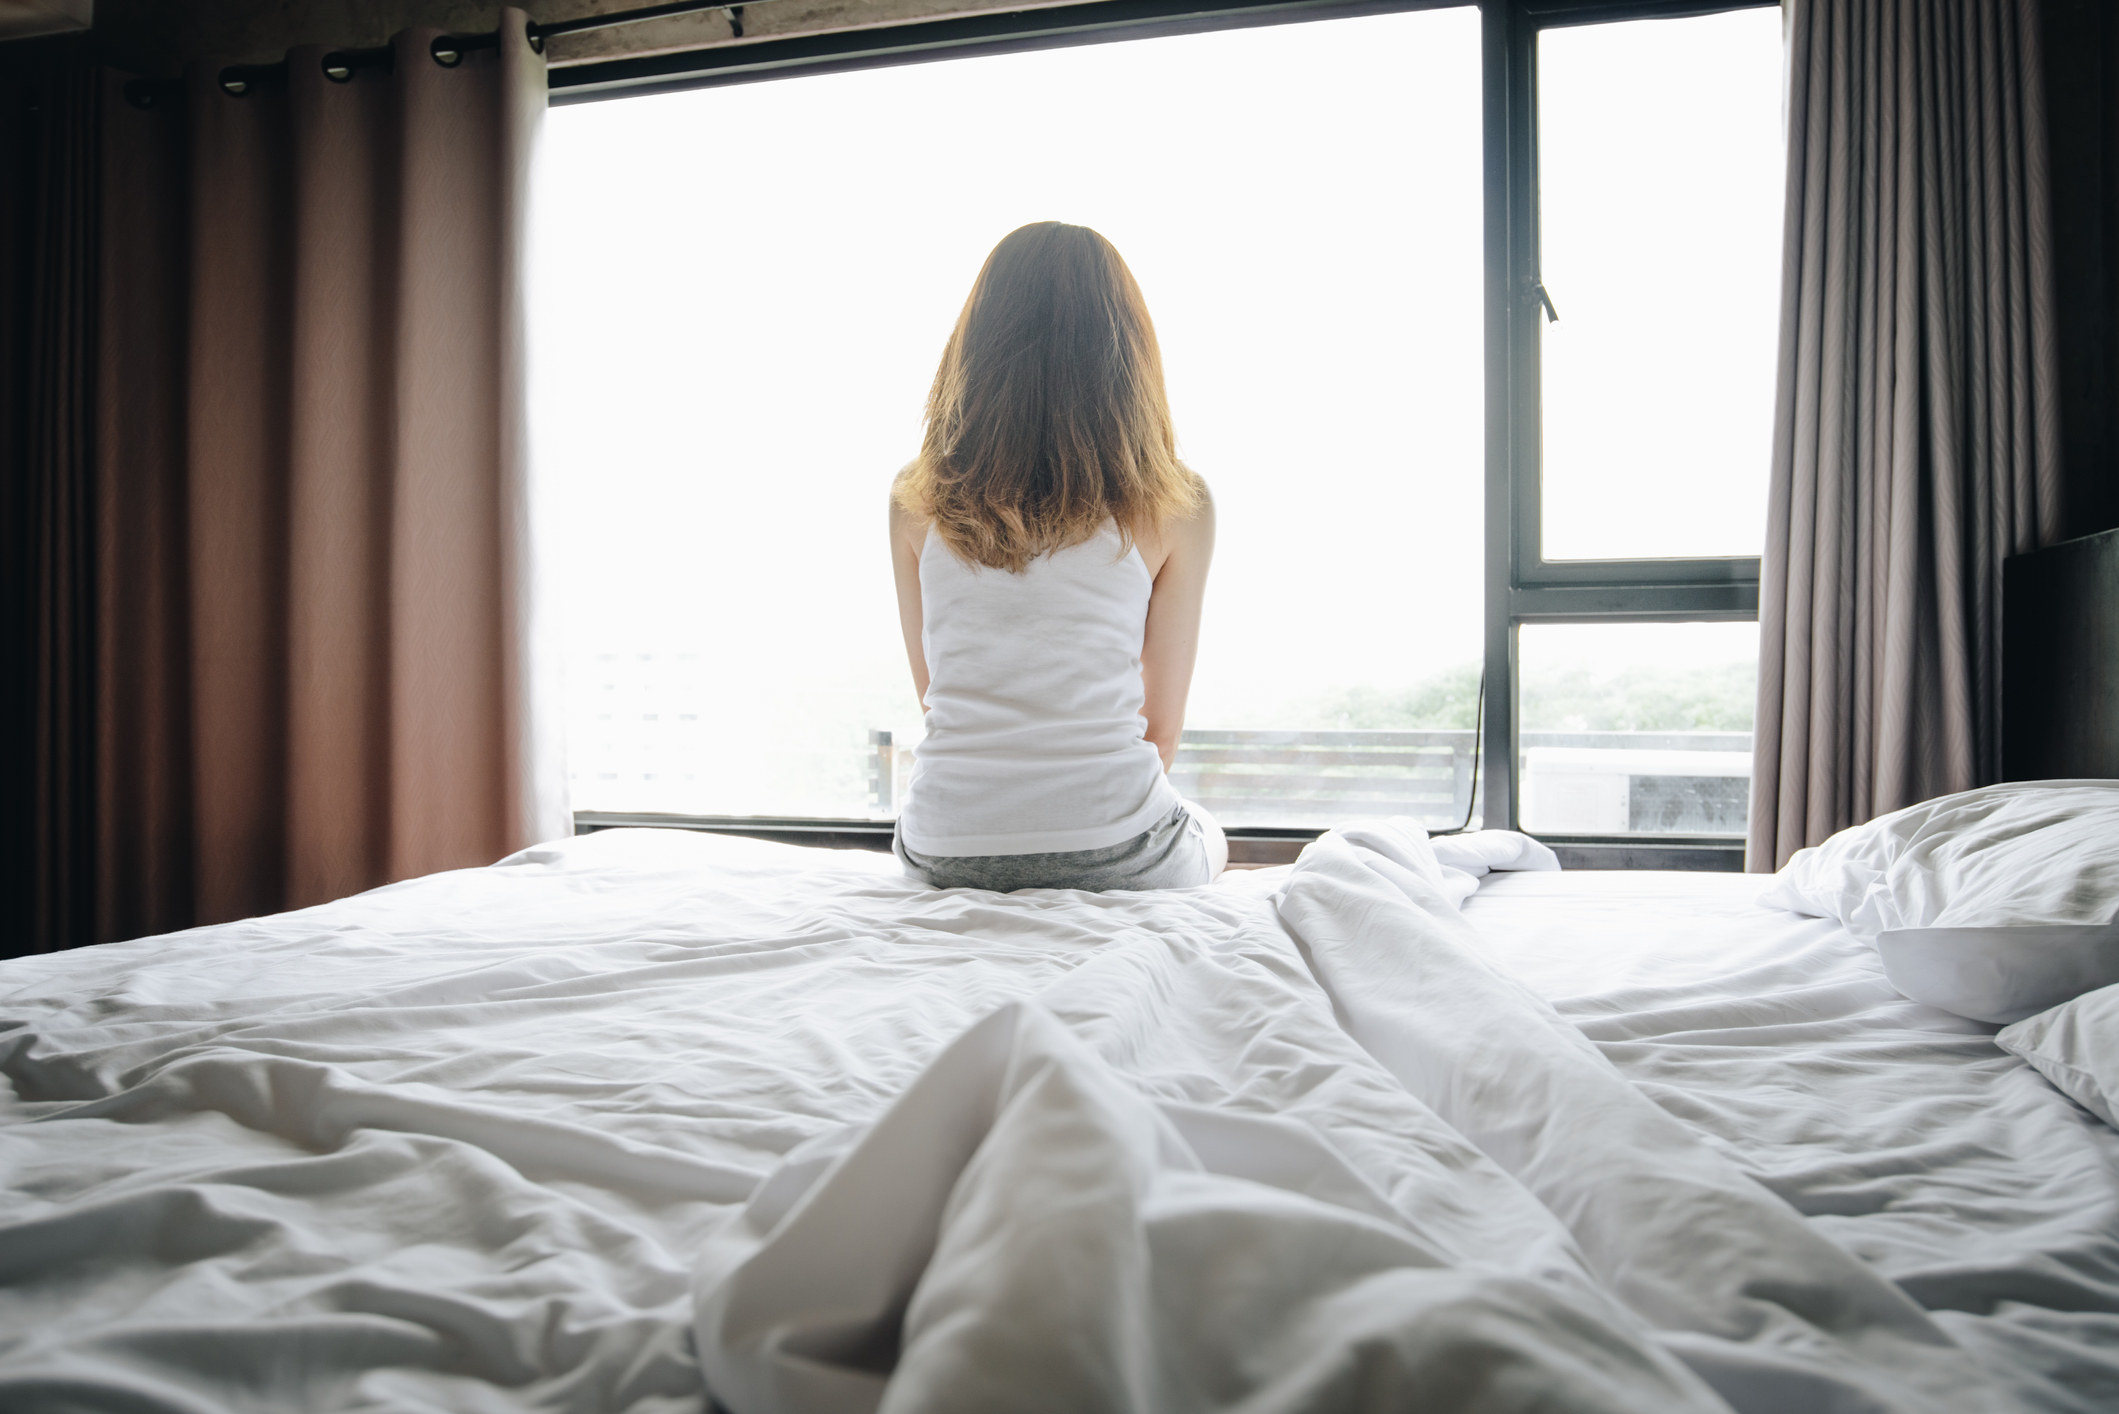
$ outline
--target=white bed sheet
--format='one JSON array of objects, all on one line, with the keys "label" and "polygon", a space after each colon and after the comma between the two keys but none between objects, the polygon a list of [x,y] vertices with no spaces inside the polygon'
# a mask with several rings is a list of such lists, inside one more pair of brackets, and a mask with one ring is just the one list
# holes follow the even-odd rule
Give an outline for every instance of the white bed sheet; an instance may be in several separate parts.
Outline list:
[{"label": "white bed sheet", "polygon": [[1997,1028],[1903,999],[1886,981],[1876,951],[1834,923],[1757,905],[1766,876],[1640,872],[1492,875],[1465,909],[1493,959],[1545,996],[1646,1093],[1916,1299],[2005,1382],[2027,1409],[2119,1410],[2119,1135],[1990,1041]]},{"label": "white bed sheet", "polygon": [[[1407,1213],[1446,1195],[1416,1101],[1340,1024],[1274,911],[1288,870],[1233,877],[1218,889],[1163,896],[935,894],[909,887],[886,858],[646,832],[612,832],[286,916],[0,966],[0,1302],[0,1408],[699,1409],[701,1379],[689,1336],[693,1258],[785,1153],[882,1113],[952,1039],[1005,1003],[1058,995],[1148,987],[1194,970],[1280,1026],[1280,1058],[1216,1052],[1213,1025],[1098,1037],[1147,1095],[1289,1115],[1324,1134]],[[1931,1309],[2023,1408],[2114,1406],[2116,1138],[1988,1040],[1989,1030],[1894,999],[1870,956],[1833,926],[1755,909],[1753,881],[1691,877],[1493,875],[1466,909],[1487,954],[1550,999],[1656,1102]],[[1582,1260],[1567,1244],[1515,1223],[1507,1247],[1523,1271],[1566,1277]],[[1116,1001],[1075,1028],[1126,1014]]]}]

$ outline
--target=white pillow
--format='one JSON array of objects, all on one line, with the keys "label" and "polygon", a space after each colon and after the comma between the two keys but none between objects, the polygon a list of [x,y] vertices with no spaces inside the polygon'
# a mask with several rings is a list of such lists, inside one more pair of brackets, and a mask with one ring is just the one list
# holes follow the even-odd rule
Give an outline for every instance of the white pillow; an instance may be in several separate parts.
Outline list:
[{"label": "white pillow", "polygon": [[1980,1021],[2012,1022],[2119,979],[2119,781],[2076,780],[2002,784],[1930,800],[1842,832],[1792,857],[1760,900],[1796,912],[1835,918],[1858,936],[1875,941],[1890,982],[1907,996]]},{"label": "white pillow", "polygon": [[2111,985],[2086,994],[2007,1027],[1995,1035],[1996,1044],[2027,1061],[2064,1092],[2112,1126],[2119,1127],[2119,1117],[2115,1117],[2115,1101],[2119,1101],[2119,985]]}]

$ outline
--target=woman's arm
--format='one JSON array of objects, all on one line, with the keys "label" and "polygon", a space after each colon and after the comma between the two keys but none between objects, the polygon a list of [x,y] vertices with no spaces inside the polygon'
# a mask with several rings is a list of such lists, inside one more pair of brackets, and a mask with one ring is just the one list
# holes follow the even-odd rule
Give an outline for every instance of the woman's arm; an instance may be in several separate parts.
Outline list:
[{"label": "woman's arm", "polygon": [[1175,763],[1195,663],[1207,575],[1214,546],[1215,524],[1212,498],[1204,494],[1199,510],[1187,519],[1169,524],[1162,536],[1166,554],[1154,578],[1142,649],[1142,669],[1147,739],[1156,745],[1166,771]]},{"label": "woman's arm", "polygon": [[923,618],[919,570],[920,547],[925,535],[925,525],[903,509],[893,495],[890,503],[889,522],[894,578],[904,643],[915,686],[923,712],[927,709],[925,699],[930,679],[923,646]]}]

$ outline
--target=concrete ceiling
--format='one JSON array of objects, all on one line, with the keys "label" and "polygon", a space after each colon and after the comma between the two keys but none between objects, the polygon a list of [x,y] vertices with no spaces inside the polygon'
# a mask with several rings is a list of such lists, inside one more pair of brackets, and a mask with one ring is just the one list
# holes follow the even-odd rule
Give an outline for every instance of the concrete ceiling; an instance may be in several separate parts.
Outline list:
[{"label": "concrete ceiling", "polygon": [[[742,8],[742,41],[735,40],[727,11],[716,10],[553,39],[549,57],[554,65],[746,42],[798,34],[840,31],[960,15],[1029,9],[1070,0],[914,0],[759,0]],[[575,0],[539,7],[538,19],[552,19],[641,8],[644,0]]]},{"label": "concrete ceiling", "polygon": [[[196,58],[229,63],[273,62],[298,45],[362,48],[380,46],[401,29],[428,26],[464,34],[496,29],[501,5],[495,0],[101,0],[94,17],[99,49],[114,66],[142,73],[174,74]],[[547,56],[554,67],[609,58],[751,42],[797,34],[848,30],[958,15],[1035,8],[1068,0],[752,0],[742,7],[743,38],[737,39],[725,8],[553,39]],[[517,0],[532,19],[546,22],[647,7],[655,0]],[[0,0],[0,14],[14,7],[65,9],[64,0]],[[84,12],[90,0],[76,0]]]},{"label": "concrete ceiling", "polygon": [[94,0],[0,0],[0,41],[84,30],[90,28],[93,18]]}]

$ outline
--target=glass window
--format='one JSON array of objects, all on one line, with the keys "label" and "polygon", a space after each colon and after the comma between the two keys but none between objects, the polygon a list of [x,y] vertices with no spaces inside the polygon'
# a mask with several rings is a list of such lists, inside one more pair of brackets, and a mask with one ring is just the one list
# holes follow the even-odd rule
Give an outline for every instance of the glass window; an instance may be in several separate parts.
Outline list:
[{"label": "glass window", "polygon": [[1536,50],[1540,276],[1560,319],[1542,332],[1542,554],[1547,560],[1752,556],[1762,553],[1777,336],[1784,147],[1781,120],[1782,48],[1779,10],[1771,7],[1701,17],[1552,28],[1539,33]]},{"label": "glass window", "polygon": [[939,62],[564,106],[550,114],[533,233],[532,370],[540,512],[556,527],[567,619],[568,721],[576,809],[882,819],[893,813],[921,724],[898,632],[884,527],[887,484],[918,447],[921,405],[948,331],[987,251],[1014,226],[1050,217],[1093,225],[1112,239],[1139,279],[1158,326],[1182,454],[1214,488],[1220,535],[1178,784],[1231,824],[1319,823],[1385,810],[1453,824],[1465,815],[1481,639],[1482,329],[1479,19],[1469,7]]},{"label": "glass window", "polygon": [[1645,624],[1527,624],[1518,629],[1520,812],[1525,830],[1554,835],[1744,835],[1748,817],[1758,638],[1756,623],[1649,623]]}]

